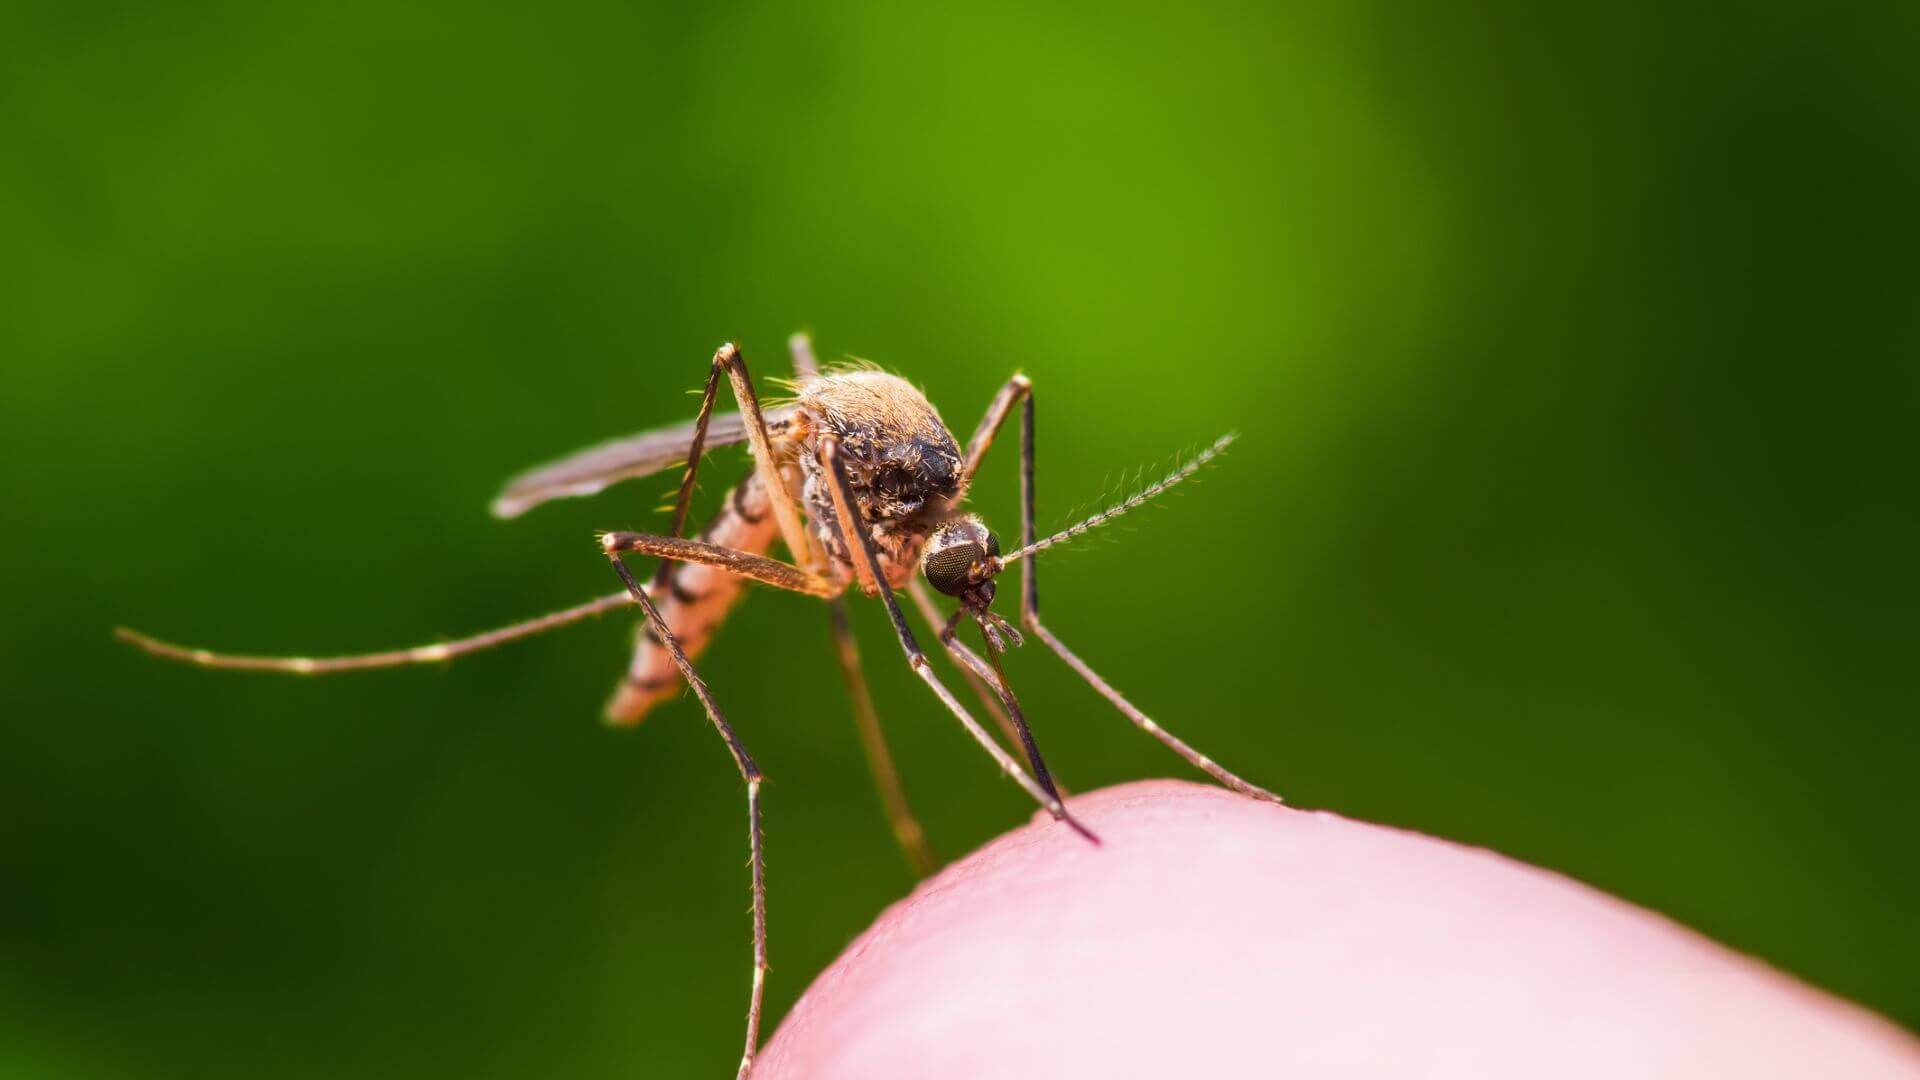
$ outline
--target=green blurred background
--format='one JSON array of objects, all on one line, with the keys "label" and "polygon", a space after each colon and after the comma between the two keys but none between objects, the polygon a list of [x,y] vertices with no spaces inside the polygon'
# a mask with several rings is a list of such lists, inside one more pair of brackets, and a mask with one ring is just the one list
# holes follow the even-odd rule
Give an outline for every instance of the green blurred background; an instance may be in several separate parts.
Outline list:
[{"label": "green blurred background", "polygon": [[[1910,1025],[1920,1024],[1916,763],[1915,372],[1916,8],[1322,5],[1282,9],[760,6],[14,3],[0,9],[0,199],[6,596],[0,806],[0,1074],[45,1077],[723,1075],[732,1066],[748,970],[740,781],[690,699],[623,733],[596,720],[627,650],[629,619],[611,618],[449,667],[307,681],[172,668],[112,643],[119,622],[208,647],[321,653],[433,641],[612,591],[592,530],[658,526],[664,476],[497,524],[483,510],[507,474],[594,440],[689,416],[713,346],[731,337],[770,375],[788,330],[815,327],[823,355],[866,356],[919,381],[963,433],[1013,369],[1037,382],[1044,524],[1060,524],[1131,470],[1237,428],[1236,451],[1172,504],[1047,562],[1053,625],[1170,728],[1293,801],[1495,847],[1645,904]],[[725,628],[705,671],[767,769],[775,1019],[853,934],[911,885],[875,805],[814,602],[761,592]],[[873,603],[855,614],[902,770],[939,851],[951,858],[1028,817],[1028,806],[909,677]],[[1010,662],[1058,773],[1076,789],[1187,770],[1032,648]],[[998,455],[978,499],[1004,536],[1016,529],[1013,454]]]}]

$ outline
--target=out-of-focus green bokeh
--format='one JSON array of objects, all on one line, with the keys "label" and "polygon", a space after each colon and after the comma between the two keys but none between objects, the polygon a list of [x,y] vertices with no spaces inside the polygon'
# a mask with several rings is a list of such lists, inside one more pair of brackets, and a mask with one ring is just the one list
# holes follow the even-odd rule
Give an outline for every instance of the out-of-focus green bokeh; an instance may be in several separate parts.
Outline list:
[{"label": "out-of-focus green bokeh", "polygon": [[[498,524],[483,511],[507,474],[592,441],[689,416],[713,346],[739,340],[763,377],[781,373],[786,332],[812,326],[824,354],[864,356],[917,380],[963,434],[1012,370],[1037,384],[1043,525],[1059,525],[1147,465],[1237,428],[1243,441],[1180,498],[1045,561],[1054,627],[1172,730],[1294,801],[1495,847],[1640,902],[1912,1026],[1920,1022],[1915,550],[1920,145],[1915,8],[1328,4],[1277,8],[834,5],[107,4],[24,1],[0,8],[0,366],[6,612],[0,649],[0,1075],[44,1077],[720,1076],[733,1065],[748,974],[742,785],[692,700],[675,701],[630,733],[597,722],[630,640],[624,615],[447,667],[310,681],[169,667],[110,641],[116,623],[215,648],[326,653],[434,641],[612,591],[592,530],[659,527],[665,476]],[[768,773],[773,1017],[909,881],[868,784],[816,602],[759,592],[730,621],[704,667]],[[908,675],[874,603],[855,614],[900,764],[939,851],[954,856],[1028,817],[1029,807]],[[1009,662],[1058,774],[1074,789],[1187,770],[1032,647]],[[977,499],[1004,537],[1016,530],[1014,455],[1002,447]],[[712,501],[744,458],[728,449],[702,491]]]}]

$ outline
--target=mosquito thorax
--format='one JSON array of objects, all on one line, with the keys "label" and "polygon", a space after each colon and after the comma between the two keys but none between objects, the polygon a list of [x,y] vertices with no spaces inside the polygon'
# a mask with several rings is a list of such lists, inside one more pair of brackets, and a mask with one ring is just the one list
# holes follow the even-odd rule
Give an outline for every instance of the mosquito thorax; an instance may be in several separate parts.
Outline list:
[{"label": "mosquito thorax", "polygon": [[960,598],[971,606],[985,607],[995,595],[990,562],[1000,554],[999,541],[976,515],[965,515],[940,523],[929,535],[922,560],[922,571],[929,584],[944,594]]}]

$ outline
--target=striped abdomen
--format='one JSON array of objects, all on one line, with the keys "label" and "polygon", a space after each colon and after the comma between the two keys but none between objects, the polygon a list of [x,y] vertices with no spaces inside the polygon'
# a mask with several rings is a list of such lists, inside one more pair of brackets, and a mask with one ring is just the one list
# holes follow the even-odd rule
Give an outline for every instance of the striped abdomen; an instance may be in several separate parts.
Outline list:
[{"label": "striped abdomen", "polygon": [[[648,587],[648,594],[689,658],[698,657],[746,585],[743,579],[706,564],[676,563],[662,588]],[[659,643],[650,624],[642,622],[630,668],[606,706],[606,721],[619,726],[637,724],[655,704],[677,693],[682,681],[670,655]],[[720,511],[698,535],[704,542],[757,554],[767,553],[778,530],[766,492],[757,474],[751,472],[724,497]]]}]

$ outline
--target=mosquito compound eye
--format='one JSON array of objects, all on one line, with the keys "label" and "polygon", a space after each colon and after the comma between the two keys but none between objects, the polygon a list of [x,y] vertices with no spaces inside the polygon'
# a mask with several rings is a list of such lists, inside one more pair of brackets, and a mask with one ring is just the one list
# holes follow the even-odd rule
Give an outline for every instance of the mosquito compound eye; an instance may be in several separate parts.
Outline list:
[{"label": "mosquito compound eye", "polygon": [[971,573],[973,566],[984,558],[981,546],[970,542],[963,542],[929,552],[924,560],[923,571],[927,582],[943,594],[957,597],[972,584]]}]

